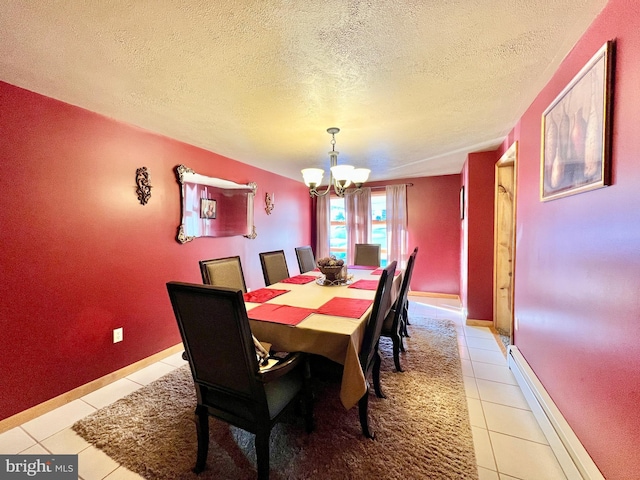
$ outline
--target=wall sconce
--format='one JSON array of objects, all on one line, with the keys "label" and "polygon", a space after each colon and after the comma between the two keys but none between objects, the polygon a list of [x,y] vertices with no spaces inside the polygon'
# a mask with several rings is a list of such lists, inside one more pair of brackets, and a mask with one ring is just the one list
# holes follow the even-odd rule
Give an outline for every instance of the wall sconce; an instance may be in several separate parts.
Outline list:
[{"label": "wall sconce", "polygon": [[143,205],[147,204],[150,198],[151,194],[151,187],[149,183],[149,173],[146,167],[137,168],[136,173],[136,181],[137,187],[136,191],[138,198],[139,202]]},{"label": "wall sconce", "polygon": [[268,193],[268,191],[265,195],[265,210],[268,216],[269,215],[271,214],[274,208],[275,204],[275,194],[273,193]]}]

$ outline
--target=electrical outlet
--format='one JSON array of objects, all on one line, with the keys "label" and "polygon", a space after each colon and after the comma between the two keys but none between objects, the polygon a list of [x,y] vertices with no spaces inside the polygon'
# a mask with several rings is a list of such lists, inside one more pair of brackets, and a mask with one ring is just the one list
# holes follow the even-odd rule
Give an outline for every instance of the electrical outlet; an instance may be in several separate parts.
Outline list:
[{"label": "electrical outlet", "polygon": [[123,328],[121,327],[113,330],[113,343],[117,343],[123,341]]}]

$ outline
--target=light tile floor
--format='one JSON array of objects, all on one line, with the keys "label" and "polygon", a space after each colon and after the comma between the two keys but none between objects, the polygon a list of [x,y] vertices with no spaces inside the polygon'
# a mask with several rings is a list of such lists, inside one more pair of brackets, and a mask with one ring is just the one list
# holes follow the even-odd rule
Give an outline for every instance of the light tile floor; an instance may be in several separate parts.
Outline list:
[{"label": "light tile floor", "polygon": [[463,374],[480,480],[567,480],[562,470],[507,364],[506,358],[497,339],[488,328],[468,326],[463,324],[460,303],[456,300],[421,297],[410,297],[410,314],[451,320],[456,323]]},{"label": "light tile floor", "polygon": [[[425,297],[411,297],[410,313],[455,321],[457,328],[460,354],[480,480],[567,480],[506,363],[505,357],[497,341],[489,329],[463,325],[459,301]],[[117,463],[74,433],[70,427],[77,420],[166,374],[185,362],[178,353],[46,414],[0,434],[0,454],[79,454],[79,478],[83,480],[134,480],[142,478]]]}]

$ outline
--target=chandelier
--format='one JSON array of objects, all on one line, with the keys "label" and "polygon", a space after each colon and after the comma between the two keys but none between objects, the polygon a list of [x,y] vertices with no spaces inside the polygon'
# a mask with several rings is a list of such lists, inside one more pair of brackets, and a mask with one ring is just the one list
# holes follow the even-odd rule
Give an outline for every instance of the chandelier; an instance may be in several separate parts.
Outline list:
[{"label": "chandelier", "polygon": [[320,192],[317,189],[321,184],[324,173],[324,169],[314,168],[308,168],[301,171],[305,183],[309,189],[310,196],[324,196],[330,191],[332,183],[335,192],[339,197],[343,197],[348,187],[353,183],[358,190],[366,181],[370,173],[370,169],[364,168],[356,168],[350,165],[337,165],[337,159],[338,153],[335,149],[335,135],[341,130],[336,127],[331,127],[326,130],[332,137],[331,143],[332,147],[329,153],[330,159],[330,176],[329,183],[324,191]]}]

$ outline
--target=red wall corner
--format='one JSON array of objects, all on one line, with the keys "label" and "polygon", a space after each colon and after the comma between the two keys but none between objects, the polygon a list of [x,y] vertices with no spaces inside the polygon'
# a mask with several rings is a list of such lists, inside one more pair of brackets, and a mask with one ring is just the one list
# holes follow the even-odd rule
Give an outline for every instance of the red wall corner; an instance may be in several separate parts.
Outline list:
[{"label": "red wall corner", "polygon": [[468,319],[493,321],[493,262],[494,240],[493,236],[494,220],[494,186],[495,164],[498,159],[498,151],[470,153],[463,169],[463,180],[465,191],[465,217],[462,223],[461,239],[462,249],[461,289],[463,293],[461,299]]}]

